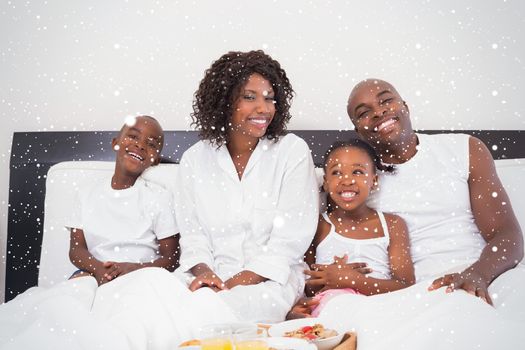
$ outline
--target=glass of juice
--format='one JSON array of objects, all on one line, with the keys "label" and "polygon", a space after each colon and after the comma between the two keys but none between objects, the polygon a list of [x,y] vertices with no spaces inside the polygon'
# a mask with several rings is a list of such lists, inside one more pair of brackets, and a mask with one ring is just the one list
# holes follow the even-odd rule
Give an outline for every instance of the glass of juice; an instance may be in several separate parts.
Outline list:
[{"label": "glass of juice", "polygon": [[269,350],[268,346],[265,340],[260,338],[256,325],[252,325],[247,327],[235,329],[232,335],[235,347],[235,350]]},{"label": "glass of juice", "polygon": [[232,331],[230,325],[218,324],[220,325],[212,325],[206,326],[201,329],[201,350],[233,350],[232,341]]}]

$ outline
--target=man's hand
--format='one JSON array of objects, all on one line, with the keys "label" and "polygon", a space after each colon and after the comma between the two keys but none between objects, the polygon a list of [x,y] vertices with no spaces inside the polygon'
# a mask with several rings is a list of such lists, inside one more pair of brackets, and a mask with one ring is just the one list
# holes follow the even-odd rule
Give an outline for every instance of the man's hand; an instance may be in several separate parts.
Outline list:
[{"label": "man's hand", "polygon": [[427,290],[431,291],[446,286],[446,292],[449,293],[455,290],[462,289],[471,294],[480,298],[492,306],[493,304],[488,291],[488,284],[485,280],[482,275],[470,268],[460,273],[448,274],[433,281]]}]

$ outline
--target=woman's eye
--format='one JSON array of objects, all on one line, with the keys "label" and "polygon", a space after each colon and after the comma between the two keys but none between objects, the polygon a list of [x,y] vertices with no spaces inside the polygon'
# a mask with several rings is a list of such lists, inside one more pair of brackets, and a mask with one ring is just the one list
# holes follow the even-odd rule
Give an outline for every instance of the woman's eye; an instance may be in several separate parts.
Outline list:
[{"label": "woman's eye", "polygon": [[353,174],[358,175],[362,175],[365,173],[361,170],[355,170],[354,169]]},{"label": "woman's eye", "polygon": [[331,175],[336,176],[340,176],[341,174],[341,172],[337,170],[333,170],[335,171],[332,171]]},{"label": "woman's eye", "polygon": [[244,95],[243,98],[247,100],[255,100],[255,96],[253,95]]},{"label": "woman's eye", "polygon": [[274,101],[275,103],[275,97],[273,96],[267,96],[266,95],[265,100],[270,101]]}]

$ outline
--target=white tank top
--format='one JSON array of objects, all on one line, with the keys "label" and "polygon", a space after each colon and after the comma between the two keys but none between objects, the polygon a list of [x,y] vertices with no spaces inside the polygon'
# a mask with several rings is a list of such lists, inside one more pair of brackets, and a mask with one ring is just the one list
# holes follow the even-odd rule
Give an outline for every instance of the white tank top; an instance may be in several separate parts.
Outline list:
[{"label": "white tank top", "polygon": [[470,264],[478,259],[485,243],[475,223],[471,210],[468,182],[469,172],[469,135],[461,134],[446,134],[430,135],[418,134],[419,143],[416,155],[406,163],[395,166],[395,172],[379,174],[379,189],[369,197],[368,205],[377,210],[394,213],[402,217],[407,223],[411,245],[411,253],[414,264],[417,281],[433,278],[460,265]]},{"label": "white tank top", "polygon": [[367,263],[369,267],[374,271],[367,276],[382,279],[390,279],[390,270],[388,249],[390,240],[390,236],[384,215],[383,213],[378,211],[377,213],[381,223],[384,235],[383,237],[372,238],[368,239],[354,239],[343,236],[335,231],[335,226],[329,218],[326,212],[322,214],[324,219],[331,225],[329,233],[318,245],[316,251],[316,264],[330,264],[334,262],[334,256],[341,257],[347,253],[348,258],[348,262],[360,262]]}]

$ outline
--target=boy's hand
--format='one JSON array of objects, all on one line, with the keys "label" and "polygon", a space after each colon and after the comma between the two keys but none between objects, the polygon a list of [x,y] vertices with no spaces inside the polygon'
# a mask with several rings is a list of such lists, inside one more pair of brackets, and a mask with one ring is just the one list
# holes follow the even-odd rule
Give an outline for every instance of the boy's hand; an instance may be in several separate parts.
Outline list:
[{"label": "boy's hand", "polygon": [[141,265],[137,263],[121,262],[116,262],[108,261],[104,263],[105,272],[103,276],[106,282],[110,281],[120,276],[136,270],[141,268]]},{"label": "boy's hand", "polygon": [[311,314],[313,309],[319,304],[319,300],[312,298],[306,297],[302,297],[304,298],[299,299],[289,312],[287,313],[286,318],[287,320],[312,317]]},{"label": "boy's hand", "polygon": [[210,269],[209,271],[206,271],[196,276],[196,277],[189,286],[190,291],[194,291],[203,287],[208,287],[217,292],[223,290],[228,289],[223,281]]}]

